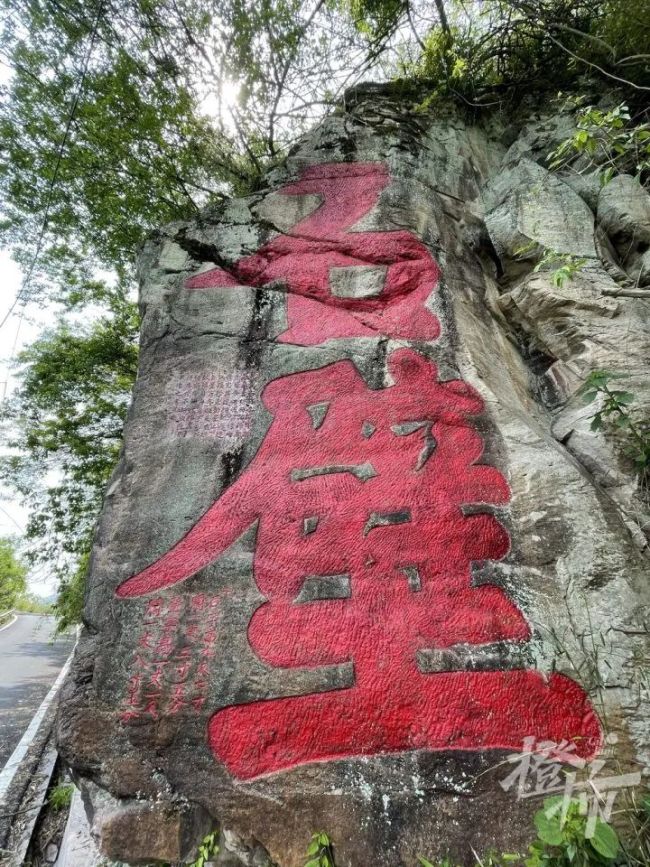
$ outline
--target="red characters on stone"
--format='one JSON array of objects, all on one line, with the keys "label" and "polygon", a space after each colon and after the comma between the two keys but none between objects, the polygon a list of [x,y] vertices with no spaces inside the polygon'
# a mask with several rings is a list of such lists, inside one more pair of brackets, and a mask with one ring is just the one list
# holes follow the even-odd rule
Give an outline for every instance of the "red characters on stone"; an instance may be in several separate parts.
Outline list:
[{"label": "red characters on stone", "polygon": [[[214,657],[216,635],[215,626],[219,613],[220,597],[208,597],[204,594],[194,594],[188,597],[177,596],[167,599],[160,597],[150,598],[144,616],[142,630],[133,656],[131,674],[121,716],[122,721],[128,723],[155,720],[191,709],[199,712],[205,703],[209,688],[209,672],[208,661]],[[200,663],[195,659],[200,650]]]},{"label": "red characters on stone", "polygon": [[264,662],[279,667],[317,667],[352,662],[354,685],[329,692],[251,702],[219,710],[209,722],[209,742],[215,754],[237,778],[244,779],[314,761],[407,750],[520,748],[524,738],[576,742],[579,756],[593,755],[600,742],[600,726],[582,689],[563,674],[546,677],[531,669],[472,670],[472,666],[426,668],[427,652],[469,648],[479,652],[504,642],[520,647],[531,634],[519,609],[495,586],[471,586],[471,562],[503,558],[510,546],[507,532],[488,509],[509,502],[509,489],[498,469],[478,463],[483,443],[468,419],[482,411],[482,400],[471,387],[459,381],[438,383],[436,365],[408,349],[393,352],[387,362],[393,385],[372,391],[349,360],[280,378],[266,385],[262,398],[274,420],[254,460],[175,547],[116,591],[120,597],[136,596],[180,582],[219,557],[251,524],[258,522],[253,576],[266,601],[255,612],[247,629],[251,646]]},{"label": "red characters on stone", "polygon": [[288,196],[316,194],[322,197],[322,204],[287,233],[276,237],[252,255],[238,261],[227,270],[216,268],[189,279],[186,284],[191,290],[243,285],[258,287],[271,284],[288,292],[287,313],[289,328],[278,339],[283,342],[305,345],[319,344],[330,338],[386,335],[390,337],[429,340],[439,336],[439,320],[426,308],[426,302],[438,282],[439,270],[427,248],[409,231],[367,231],[354,226],[377,205],[380,194],[390,181],[387,167],[381,163],[337,163],[305,168],[298,181],[282,188],[279,193]]}]

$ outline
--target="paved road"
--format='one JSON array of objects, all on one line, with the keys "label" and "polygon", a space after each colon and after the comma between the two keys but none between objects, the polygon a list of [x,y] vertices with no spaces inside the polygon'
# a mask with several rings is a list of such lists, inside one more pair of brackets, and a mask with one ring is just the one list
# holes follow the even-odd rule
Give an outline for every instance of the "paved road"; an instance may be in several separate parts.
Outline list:
[{"label": "paved road", "polygon": [[16,622],[0,631],[0,769],[4,766],[41,703],[56,679],[74,644],[74,638],[69,635],[60,637],[53,641],[55,623],[52,617],[24,614],[18,616]]}]

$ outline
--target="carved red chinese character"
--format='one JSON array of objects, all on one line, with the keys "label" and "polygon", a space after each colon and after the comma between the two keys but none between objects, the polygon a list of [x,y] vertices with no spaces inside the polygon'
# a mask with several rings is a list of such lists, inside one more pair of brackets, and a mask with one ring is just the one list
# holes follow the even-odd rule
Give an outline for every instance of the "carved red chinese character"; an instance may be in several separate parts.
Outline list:
[{"label": "carved red chinese character", "polygon": [[163,681],[165,673],[165,668],[169,663],[165,661],[163,662],[156,662],[152,663],[152,672],[149,680],[150,684],[161,690],[163,685]]},{"label": "carved red chinese character", "polygon": [[205,608],[206,602],[206,598],[205,594],[195,594],[190,597],[190,607],[193,612],[197,612],[201,611]]},{"label": "carved red chinese character", "polygon": [[172,715],[176,714],[183,710],[187,707],[187,703],[185,689],[185,685],[182,683],[177,685],[173,688],[172,695],[170,700],[168,713]]},{"label": "carved red chinese character", "polygon": [[149,600],[148,600],[144,621],[146,624],[156,620],[161,617],[165,610],[165,599],[160,597],[155,597]]},{"label": "carved red chinese character", "polygon": [[306,167],[298,181],[281,188],[280,193],[287,196],[319,194],[323,203],[310,215],[296,224],[288,233],[276,237],[257,252],[233,264],[228,271],[218,268],[199,274],[187,281],[187,287],[194,290],[242,285],[260,286],[283,283],[288,290],[287,313],[289,328],[279,337],[279,341],[307,345],[318,344],[329,338],[385,335],[413,339],[435,339],[440,332],[439,321],[424,305],[439,280],[439,269],[425,245],[408,231],[361,231],[354,226],[372,210],[390,179],[387,167],[381,163],[340,163]]},{"label": "carved red chinese character", "polygon": [[215,754],[237,778],[249,778],[313,761],[407,750],[519,748],[525,736],[576,743],[578,755],[592,755],[600,741],[600,726],[581,687],[560,673],[548,677],[526,667],[504,670],[442,670],[426,674],[427,654],[471,647],[488,651],[506,643],[516,649],[530,637],[530,628],[519,610],[496,585],[471,586],[471,562],[502,558],[509,549],[508,533],[488,509],[509,502],[509,486],[497,469],[479,463],[483,442],[468,420],[484,408],[474,389],[459,381],[438,383],[436,365],[411,350],[398,350],[387,359],[393,386],[371,391],[349,360],[277,379],[265,387],[262,400],[274,419],[254,460],[178,544],[155,563],[120,586],[118,596],[135,596],[175,584],[212,562],[248,528],[258,521],[254,577],[266,600],[255,612],[247,629],[250,644],[262,660],[279,668],[316,667],[353,662],[354,686],[329,692],[253,702],[219,710],[210,721],[209,740]]},{"label": "carved red chinese character", "polygon": [[155,649],[156,655],[159,659],[164,659],[170,656],[174,648],[174,639],[172,635],[164,634],[159,640]]},{"label": "carved red chinese character", "polygon": [[158,690],[157,692],[147,694],[144,698],[145,704],[141,716],[147,716],[156,721],[159,717],[159,705],[161,694]]}]

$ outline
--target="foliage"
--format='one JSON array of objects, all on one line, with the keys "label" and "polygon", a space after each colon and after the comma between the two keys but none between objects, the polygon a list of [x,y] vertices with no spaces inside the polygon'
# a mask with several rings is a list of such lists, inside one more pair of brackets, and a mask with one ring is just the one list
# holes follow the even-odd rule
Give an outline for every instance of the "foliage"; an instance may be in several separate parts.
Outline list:
[{"label": "foliage", "polygon": [[540,246],[537,242],[532,241],[516,249],[515,256],[524,257],[532,253],[539,255],[541,250],[541,255],[533,270],[536,273],[546,269],[552,270],[552,283],[557,288],[562,288],[568,280],[572,280],[586,264],[587,260]]},{"label": "foliage", "polygon": [[[381,21],[381,33],[400,34],[410,31],[418,51],[402,49],[401,75],[430,82],[439,96],[451,96],[474,108],[515,103],[535,92],[539,95],[559,89],[576,89],[585,74],[624,88],[632,100],[646,107],[641,95],[650,85],[650,55],[646,52],[650,28],[648,21],[648,0],[538,0],[484,0],[479,4],[457,0],[441,0],[431,3],[350,0],[348,5],[358,26],[360,13],[365,9],[365,27],[375,36],[377,32],[374,22]],[[433,5],[437,14],[431,15]]]},{"label": "foliage", "polygon": [[[419,80],[466,103],[479,106],[575,83],[585,71],[639,94],[650,84],[650,62],[643,46],[649,34],[648,0],[539,0],[489,0],[469,5],[459,0],[301,0],[166,0],[132,3],[127,0],[0,0],[5,14],[0,30],[0,51],[14,74],[3,88],[0,121],[0,193],[4,203],[0,242],[12,248],[27,273],[21,298],[46,296],[86,303],[109,290],[98,276],[98,267],[116,271],[122,280],[131,280],[134,252],[149,230],[173,219],[181,219],[230,191],[254,187],[268,162],[277,158],[350,85],[371,73],[377,79],[397,74]],[[586,125],[615,126],[620,119],[586,109]]]},{"label": "foliage", "polygon": [[627,863],[635,865],[645,865],[650,864],[650,796],[646,787],[645,793],[639,804],[632,794],[632,802],[626,812],[626,817],[629,821],[630,831],[620,843]]},{"label": "foliage", "polygon": [[188,867],[204,867],[205,863],[218,854],[219,850],[218,840],[219,838],[219,831],[215,830],[204,837],[198,849],[197,859]]},{"label": "foliage", "polygon": [[587,404],[600,399],[599,409],[591,416],[591,429],[595,431],[602,430],[605,426],[606,421],[611,421],[615,427],[627,433],[628,443],[626,450],[638,468],[642,484],[647,484],[650,467],[650,419],[636,420],[634,414],[636,395],[632,392],[614,388],[613,384],[615,380],[625,379],[624,375],[602,370],[594,370],[588,376],[579,391]]},{"label": "foliage", "polygon": [[20,493],[31,508],[26,536],[32,541],[31,559],[53,563],[62,579],[64,592],[56,607],[64,628],[77,620],[83,594],[81,577],[103,491],[119,454],[124,420],[137,363],[137,320],[133,306],[123,305],[110,317],[101,318],[91,326],[72,327],[64,321],[45,334],[19,356],[19,388],[3,406],[1,416],[8,446],[15,451],[0,461],[0,478]]},{"label": "foliage", "polygon": [[[544,800],[544,806],[534,814],[534,823],[537,835],[525,854],[489,852],[482,855],[474,852],[475,862],[479,867],[569,867],[604,867],[608,865],[632,865],[649,863],[645,860],[638,860],[634,848],[643,859],[650,826],[650,797],[646,796],[637,812],[636,838],[645,837],[643,841],[621,842],[612,826],[598,817],[589,818],[586,809],[579,800],[556,796]],[[331,846],[328,835],[321,833],[312,835],[312,843],[307,854],[319,856],[307,863],[304,867],[333,867],[334,863],[331,851],[325,856],[331,860],[319,861],[320,849]],[[418,854],[417,860],[420,867],[460,867],[448,856],[435,863]]]},{"label": "foliage", "polygon": [[309,859],[303,867],[335,867],[335,863],[332,845],[331,838],[323,831],[312,834],[311,841],[306,853]]},{"label": "foliage", "polygon": [[70,806],[74,789],[74,785],[59,783],[50,790],[48,796],[48,805],[55,811],[59,811]]},{"label": "foliage", "polygon": [[0,195],[4,203],[0,243],[11,247],[28,275],[21,299],[30,296],[88,300],[106,287],[97,277],[97,267],[116,271],[122,279],[132,279],[134,252],[148,231],[172,220],[182,219],[231,190],[243,191],[255,185],[266,163],[299,135],[339,91],[365,64],[365,46],[353,26],[319,0],[163,0],[159,2],[119,0],[0,0],[4,15],[0,29],[0,54],[12,68],[13,76],[3,88],[0,115]]},{"label": "foliage", "polygon": [[592,832],[588,837],[588,817],[584,815],[579,802],[572,799],[565,804],[563,797],[559,796],[544,800],[544,807],[535,814],[534,820],[538,835],[529,849],[529,856],[525,861],[526,867],[588,867],[598,865],[613,864],[619,849],[618,835],[610,825],[597,818]]},{"label": "foliage", "polygon": [[2,0],[5,14],[0,39],[0,50],[12,66],[14,76],[4,89],[0,123],[0,191],[4,204],[4,219],[0,227],[0,241],[11,248],[30,276],[29,295],[57,292],[57,297],[91,300],[106,287],[94,277],[98,267],[115,270],[123,277],[131,274],[135,249],[151,228],[196,212],[198,200],[218,196],[225,182],[239,178],[244,170],[231,142],[199,112],[196,88],[189,77],[193,68],[189,37],[182,39],[185,26],[196,31],[197,40],[205,24],[204,4],[174,0],[158,3],[65,0],[61,3]]},{"label": "foliage", "polygon": [[14,605],[15,610],[25,613],[30,613],[44,615],[50,615],[54,613],[53,606],[36,595],[29,593],[25,593],[18,598]]},{"label": "foliage", "polygon": [[349,0],[349,2],[340,4],[343,10],[347,9],[353,20],[356,28],[363,34],[373,40],[379,40],[384,39],[393,34],[405,9],[403,0]]},{"label": "foliage", "polygon": [[85,596],[85,582],[89,567],[90,555],[91,537],[88,533],[85,549],[80,554],[75,564],[59,572],[60,582],[56,601],[53,607],[53,612],[57,619],[57,632],[63,632],[71,628],[81,621]]},{"label": "foliage", "polygon": [[[20,311],[27,301],[59,305],[63,319],[20,357],[20,391],[2,411],[13,454],[3,462],[2,478],[32,509],[28,531],[33,557],[50,558],[63,581],[63,593],[56,608],[64,624],[78,616],[83,595],[83,564],[105,484],[118,453],[123,419],[135,365],[134,264],[137,248],[149,231],[171,220],[185,219],[230,192],[244,193],[256,185],[265,166],[274,161],[366,65],[366,45],[351,21],[320,0],[137,0],[1,0],[0,56],[12,72],[0,89],[0,197],[0,245],[10,248],[24,271],[24,282],[9,312]],[[79,327],[79,310],[84,321],[100,317],[93,329]]]},{"label": "foliage", "polygon": [[580,173],[591,171],[599,174],[603,185],[609,182],[614,175],[623,172],[635,174],[643,182],[650,180],[650,123],[633,123],[627,103],[621,103],[608,111],[590,105],[578,111],[576,117],[576,132],[549,154],[550,168],[556,170],[575,166]]},{"label": "foliage", "polygon": [[534,268],[534,272],[538,272],[549,267],[552,269],[552,279],[553,285],[557,288],[562,288],[567,281],[573,279],[576,274],[580,272],[587,260],[583,258],[576,257],[570,254],[564,254],[550,249],[546,249],[541,259]]},{"label": "foliage", "polygon": [[0,538],[0,614],[15,607],[17,602],[25,592],[27,568],[20,559],[16,552],[14,543],[8,538]]}]

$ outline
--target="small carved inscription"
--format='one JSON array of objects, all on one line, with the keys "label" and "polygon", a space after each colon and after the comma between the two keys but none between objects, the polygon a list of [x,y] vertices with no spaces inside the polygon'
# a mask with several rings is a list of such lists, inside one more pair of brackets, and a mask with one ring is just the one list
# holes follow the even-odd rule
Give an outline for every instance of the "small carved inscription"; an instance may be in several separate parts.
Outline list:
[{"label": "small carved inscription", "polygon": [[210,663],[215,654],[217,635],[216,627],[219,615],[219,597],[199,593],[187,597],[179,596],[169,599],[160,596],[150,599],[147,605],[141,630],[131,663],[131,671],[121,717],[123,722],[152,721],[162,716],[174,715],[186,711],[199,712],[205,703],[209,685]]},{"label": "small carved inscription", "polygon": [[252,372],[238,369],[230,370],[217,369],[210,372],[179,373],[173,376],[167,387],[168,424],[171,431],[179,437],[193,437],[219,440],[225,448],[231,448],[241,444],[250,436],[254,404],[257,399],[256,378]]}]

